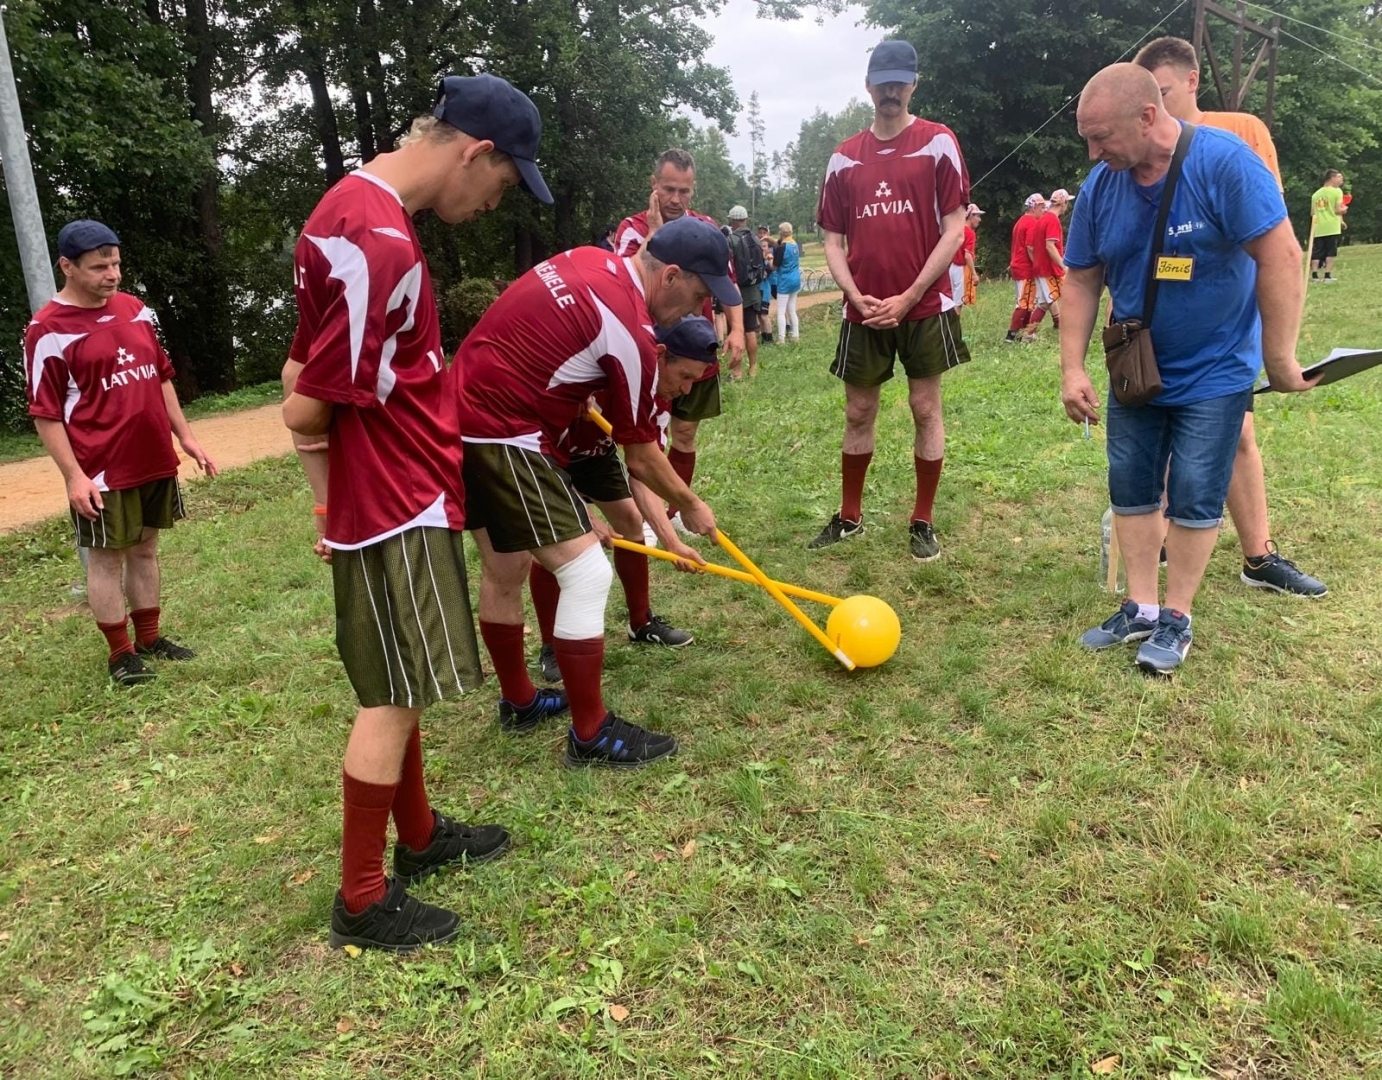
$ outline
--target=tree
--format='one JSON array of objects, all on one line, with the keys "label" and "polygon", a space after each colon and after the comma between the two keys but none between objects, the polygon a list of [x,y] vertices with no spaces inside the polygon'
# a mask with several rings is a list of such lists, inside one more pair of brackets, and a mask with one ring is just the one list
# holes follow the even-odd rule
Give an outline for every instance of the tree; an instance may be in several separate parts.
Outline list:
[{"label": "tree", "polygon": [[764,152],[765,126],[762,117],[758,93],[755,91],[751,93],[747,112],[747,120],[750,138],[751,160],[748,178],[750,189],[750,220],[756,221],[758,198],[767,180],[767,164]]}]

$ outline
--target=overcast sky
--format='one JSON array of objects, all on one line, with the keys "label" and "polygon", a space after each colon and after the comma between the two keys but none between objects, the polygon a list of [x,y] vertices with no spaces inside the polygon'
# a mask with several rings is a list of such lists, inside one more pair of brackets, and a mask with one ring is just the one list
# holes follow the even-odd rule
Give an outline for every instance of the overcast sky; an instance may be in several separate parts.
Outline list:
[{"label": "overcast sky", "polygon": [[[698,20],[715,37],[706,58],[709,63],[728,69],[742,106],[746,111],[751,92],[758,92],[764,120],[766,149],[769,158],[797,136],[801,122],[818,108],[837,113],[852,97],[863,98],[868,51],[885,36],[881,30],[859,26],[863,8],[851,5],[844,13],[818,24],[809,17],[792,22],[757,18],[757,5],[751,0],[730,0],[715,17]],[[741,111],[734,135],[726,135],[733,163],[749,165],[750,147],[745,114]],[[696,115],[694,121],[703,126],[707,121]]]}]

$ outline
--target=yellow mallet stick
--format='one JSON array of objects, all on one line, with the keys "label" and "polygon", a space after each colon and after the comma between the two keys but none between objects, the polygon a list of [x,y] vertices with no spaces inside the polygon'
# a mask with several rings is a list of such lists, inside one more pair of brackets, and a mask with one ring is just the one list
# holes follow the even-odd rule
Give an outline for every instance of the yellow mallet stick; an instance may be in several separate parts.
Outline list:
[{"label": "yellow mallet stick", "polygon": [[613,431],[612,426],[596,408],[588,408],[588,417],[607,435],[612,435]]},{"label": "yellow mallet stick", "polygon": [[[781,582],[774,582],[786,595],[828,605],[833,607],[842,602],[841,598],[802,588]],[[621,539],[614,539],[613,543],[616,547],[671,562],[683,561],[680,557],[664,550]],[[710,563],[698,566],[701,571],[749,584],[757,585],[759,581],[747,573]]]},{"label": "yellow mallet stick", "polygon": [[802,612],[783,592],[774,581],[767,577],[721,530],[717,529],[715,538],[718,544],[723,548],[782,606],[832,655],[848,670],[854,670],[856,665],[843,651],[833,644],[823,631]]}]

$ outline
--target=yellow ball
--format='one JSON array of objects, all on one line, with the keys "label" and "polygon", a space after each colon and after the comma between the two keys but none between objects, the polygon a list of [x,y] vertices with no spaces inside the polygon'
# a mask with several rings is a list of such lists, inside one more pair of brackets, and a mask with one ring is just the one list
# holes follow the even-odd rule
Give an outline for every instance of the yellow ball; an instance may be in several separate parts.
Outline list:
[{"label": "yellow ball", "polygon": [[886,602],[877,597],[866,595],[855,595],[845,599],[833,609],[827,621],[826,632],[828,638],[852,660],[857,667],[866,668],[880,665],[892,657],[900,644],[901,628],[898,616]]}]

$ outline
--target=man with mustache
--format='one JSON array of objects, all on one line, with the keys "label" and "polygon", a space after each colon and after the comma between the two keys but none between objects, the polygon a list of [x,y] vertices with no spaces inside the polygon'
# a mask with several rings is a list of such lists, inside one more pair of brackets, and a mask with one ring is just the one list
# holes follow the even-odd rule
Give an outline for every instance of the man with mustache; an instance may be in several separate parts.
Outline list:
[{"label": "man with mustache", "polygon": [[[1082,636],[1081,644],[1092,651],[1140,641],[1135,663],[1145,671],[1169,675],[1181,665],[1192,642],[1191,606],[1215,543],[1246,407],[1263,361],[1275,389],[1290,392],[1310,389],[1294,356],[1301,311],[1300,254],[1275,177],[1237,137],[1210,127],[1186,128],[1165,109],[1156,78],[1137,64],[1119,63],[1097,72],[1081,93],[1077,126],[1096,165],[1081,188],[1069,233],[1061,345],[1063,406],[1073,422],[1097,421],[1101,403],[1084,365],[1103,286],[1110,286],[1115,322],[1143,319],[1154,230],[1174,156],[1189,141],[1167,216],[1162,252],[1154,270],[1159,289],[1149,328],[1163,390],[1140,407],[1108,400],[1109,498],[1128,576],[1128,597],[1115,614]],[[1158,603],[1158,556],[1164,536],[1167,556],[1165,603]]]},{"label": "man with mustache", "polygon": [[872,126],[840,144],[830,158],[816,217],[825,234],[826,263],[845,296],[844,319],[832,371],[845,385],[845,429],[842,452],[842,495],[840,507],[808,548],[821,549],[863,532],[862,496],[866,474],[873,455],[882,384],[891,378],[899,358],[906,374],[915,433],[913,447],[916,493],[909,532],[909,553],[918,561],[932,561],[942,553],[931,519],[944,456],[941,374],[971,358],[961,335],[957,298],[951,295],[948,269],[963,241],[970,186],[957,138],[946,126],[909,114],[908,104],[917,84],[915,49],[906,41],[886,40],[872,51],[865,85],[876,110]]}]

